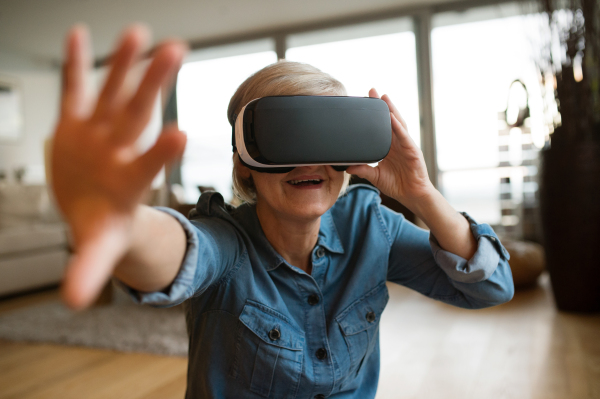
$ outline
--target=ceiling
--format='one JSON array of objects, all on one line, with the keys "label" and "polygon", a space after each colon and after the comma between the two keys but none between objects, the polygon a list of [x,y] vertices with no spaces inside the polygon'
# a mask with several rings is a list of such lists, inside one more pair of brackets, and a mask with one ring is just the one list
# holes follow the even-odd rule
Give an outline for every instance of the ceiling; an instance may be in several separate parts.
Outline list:
[{"label": "ceiling", "polygon": [[14,54],[46,61],[60,61],[63,37],[70,26],[78,22],[85,22],[91,29],[96,57],[105,56],[122,28],[133,21],[143,22],[152,28],[155,41],[169,37],[177,37],[196,42],[208,41],[271,30],[281,30],[290,27],[364,15],[393,13],[400,9],[449,2],[449,0],[255,0],[0,0],[0,53]]}]

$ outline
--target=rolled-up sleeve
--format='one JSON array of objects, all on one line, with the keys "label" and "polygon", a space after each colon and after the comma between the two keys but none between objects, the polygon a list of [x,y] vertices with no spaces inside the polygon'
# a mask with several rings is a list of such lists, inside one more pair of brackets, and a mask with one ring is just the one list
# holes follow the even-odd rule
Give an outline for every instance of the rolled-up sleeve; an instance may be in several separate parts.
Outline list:
[{"label": "rolled-up sleeve", "polygon": [[135,302],[160,307],[166,307],[178,305],[190,297],[201,294],[212,285],[217,283],[235,263],[244,247],[234,229],[227,221],[214,217],[203,217],[190,221],[181,214],[169,208],[157,207],[155,208],[167,213],[175,218],[181,225],[186,235],[187,243],[186,251],[178,273],[169,287],[162,291],[154,292],[142,292],[134,289],[115,279],[115,283],[125,290]]},{"label": "rolled-up sleeve", "polygon": [[461,212],[470,224],[471,231],[477,242],[477,249],[472,258],[468,260],[442,249],[436,238],[430,233],[429,240],[435,261],[445,272],[454,281],[466,283],[473,283],[487,280],[494,272],[498,266],[501,257],[508,261],[509,255],[505,248],[501,245],[500,241],[491,227],[486,224],[477,224],[467,213]]},{"label": "rolled-up sleeve", "polygon": [[396,233],[392,244],[387,280],[407,286],[430,297],[456,306],[468,308],[481,308],[496,305],[509,301],[515,292],[509,264],[509,255],[492,228],[486,224],[479,224],[466,213],[461,213],[469,222],[471,231],[477,243],[477,250],[469,260],[441,248],[435,237],[429,232],[414,225],[402,218],[396,221],[394,212],[382,208],[382,215],[392,232]]}]

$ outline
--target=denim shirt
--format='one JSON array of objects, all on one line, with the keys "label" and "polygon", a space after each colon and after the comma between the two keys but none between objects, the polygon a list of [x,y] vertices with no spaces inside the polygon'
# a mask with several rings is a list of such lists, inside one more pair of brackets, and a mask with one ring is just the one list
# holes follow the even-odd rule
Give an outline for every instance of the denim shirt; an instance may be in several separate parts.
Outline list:
[{"label": "denim shirt", "polygon": [[511,299],[514,289],[506,251],[489,225],[477,223],[465,214],[479,247],[473,257],[467,260],[442,249],[430,233],[405,220],[403,216],[381,205],[377,189],[357,184],[350,188],[321,219],[318,241],[312,253],[312,275],[288,263],[274,250],[263,233],[254,206],[245,205],[235,208],[225,204],[221,195],[213,192],[203,194],[190,215],[191,221],[166,208],[160,208],[178,219],[187,234],[187,250],[180,270],[171,286],[163,292],[143,293],[126,287],[138,302],[161,307],[185,303],[187,327],[190,339],[187,398],[354,398],[358,399],[373,398],[377,388],[380,364],[379,321],[388,300],[387,281],[407,286],[431,298],[464,308],[481,308],[503,303]]}]

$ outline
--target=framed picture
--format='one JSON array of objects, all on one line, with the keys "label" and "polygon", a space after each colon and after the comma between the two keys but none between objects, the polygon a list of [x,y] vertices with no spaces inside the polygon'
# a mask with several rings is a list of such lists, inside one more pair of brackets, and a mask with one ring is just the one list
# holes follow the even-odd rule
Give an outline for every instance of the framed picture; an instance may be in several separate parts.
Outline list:
[{"label": "framed picture", "polygon": [[22,134],[23,128],[22,92],[22,88],[18,79],[4,75],[0,75],[0,143],[5,142],[13,142],[18,141]]}]

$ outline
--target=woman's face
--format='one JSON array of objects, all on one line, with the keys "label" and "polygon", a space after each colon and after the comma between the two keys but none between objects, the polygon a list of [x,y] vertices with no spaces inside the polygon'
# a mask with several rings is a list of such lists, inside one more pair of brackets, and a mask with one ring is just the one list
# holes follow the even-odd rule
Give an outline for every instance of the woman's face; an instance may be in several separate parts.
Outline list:
[{"label": "woman's face", "polygon": [[320,165],[318,166],[309,166],[297,167],[290,172],[280,174],[262,173],[246,169],[252,176],[256,188],[257,198],[257,206],[269,211],[279,218],[291,218],[301,220],[313,220],[319,217],[332,207],[338,197],[344,181],[344,172],[335,171],[331,166]]}]

